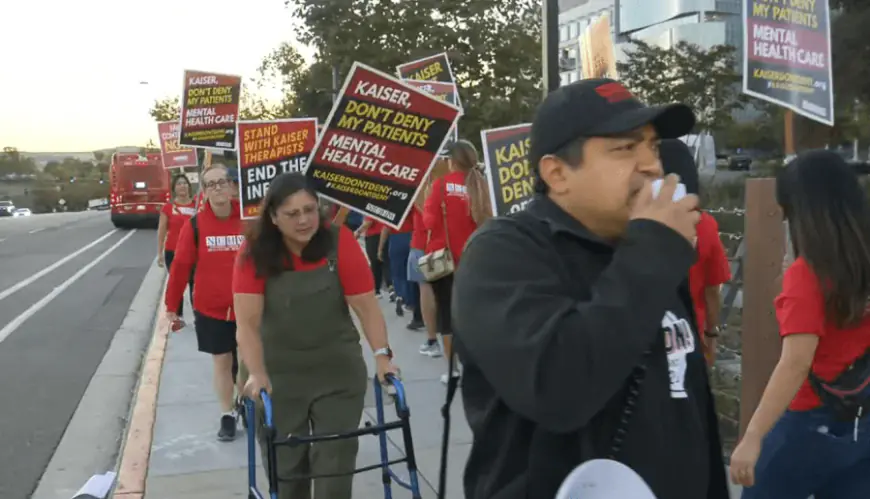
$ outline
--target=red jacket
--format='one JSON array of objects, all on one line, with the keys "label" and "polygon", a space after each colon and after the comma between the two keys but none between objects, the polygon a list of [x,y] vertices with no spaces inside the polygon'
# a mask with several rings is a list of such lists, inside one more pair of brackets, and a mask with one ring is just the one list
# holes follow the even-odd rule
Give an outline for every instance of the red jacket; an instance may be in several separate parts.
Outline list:
[{"label": "red jacket", "polygon": [[237,253],[244,239],[243,225],[240,216],[240,206],[238,200],[231,200],[232,209],[229,218],[221,219],[215,215],[209,203],[204,203],[202,210],[196,215],[199,243],[195,244],[191,222],[187,220],[180,234],[171,268],[165,296],[165,303],[168,311],[177,313],[177,308],[181,301],[190,274],[195,264],[196,268],[194,279],[194,310],[208,317],[226,321],[234,321],[232,283],[233,269]]},{"label": "red jacket", "polygon": [[425,250],[427,254],[444,248],[447,244],[441,205],[443,200],[446,208],[447,234],[449,238],[449,247],[454,259],[458,265],[465,244],[477,227],[472,217],[465,182],[465,174],[461,172],[452,172],[434,181],[430,194],[424,204],[423,217],[426,228],[430,230],[430,238]]}]

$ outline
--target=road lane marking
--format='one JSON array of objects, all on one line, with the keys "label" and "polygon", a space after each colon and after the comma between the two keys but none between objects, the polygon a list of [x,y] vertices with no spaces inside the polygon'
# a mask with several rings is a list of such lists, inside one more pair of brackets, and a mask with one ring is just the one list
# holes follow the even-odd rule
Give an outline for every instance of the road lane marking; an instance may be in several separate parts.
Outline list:
[{"label": "road lane marking", "polygon": [[94,241],[47,267],[27,278],[0,292],[0,301],[29,285],[76,257],[105,240],[118,230],[114,229]]},{"label": "road lane marking", "polygon": [[0,330],[0,344],[13,332],[27,320],[38,312],[93,268],[136,233],[136,229],[133,229],[112,246],[65,281],[44,297],[32,305]]},{"label": "road lane marking", "polygon": [[42,231],[46,229],[44,228],[36,228],[38,229],[34,229],[28,232],[28,234],[34,234]]}]

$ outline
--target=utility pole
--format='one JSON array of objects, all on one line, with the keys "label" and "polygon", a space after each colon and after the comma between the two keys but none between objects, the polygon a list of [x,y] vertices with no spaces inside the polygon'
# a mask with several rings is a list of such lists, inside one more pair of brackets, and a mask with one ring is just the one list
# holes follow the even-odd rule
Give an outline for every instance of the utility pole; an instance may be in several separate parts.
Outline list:
[{"label": "utility pole", "polygon": [[558,0],[543,0],[542,39],[542,50],[544,94],[546,95],[560,86],[559,46],[559,4]]},{"label": "utility pole", "polygon": [[339,69],[337,64],[333,64],[332,69],[332,100],[334,104],[338,97],[339,87],[340,86],[339,79]]}]

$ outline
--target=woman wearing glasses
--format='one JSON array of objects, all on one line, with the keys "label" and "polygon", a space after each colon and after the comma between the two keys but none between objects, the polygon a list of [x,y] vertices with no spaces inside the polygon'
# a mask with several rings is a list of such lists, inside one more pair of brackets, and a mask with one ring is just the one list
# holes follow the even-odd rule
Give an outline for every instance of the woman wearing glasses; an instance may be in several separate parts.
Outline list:
[{"label": "woman wearing glasses", "polygon": [[[349,228],[330,224],[320,216],[316,192],[300,173],[281,174],[270,184],[261,212],[237,260],[233,282],[234,297],[238,320],[238,341],[242,358],[249,374],[245,391],[248,396],[257,397],[263,388],[272,394],[276,427],[282,434],[337,433],[356,429],[360,423],[367,383],[367,370],[360,344],[360,335],[350,314],[351,308],[357,317],[372,353],[379,378],[397,371],[392,363],[384,317],[375,296],[374,281],[363,252]],[[280,477],[348,473],[355,469],[358,439],[345,439],[308,446],[277,448],[277,463]],[[315,479],[315,499],[352,499],[352,476]],[[310,497],[311,483],[305,479],[281,484],[280,499]]]},{"label": "woman wearing glasses", "polygon": [[199,351],[212,355],[214,362],[214,383],[222,410],[218,439],[229,442],[235,438],[237,417],[234,407],[234,392],[238,363],[236,347],[236,327],[232,291],[232,271],[236,254],[243,240],[239,202],[233,199],[226,167],[215,165],[202,174],[201,183],[206,194],[202,209],[185,223],[180,235],[166,291],[165,300],[168,318],[172,322],[179,320],[179,305],[187,279],[194,266],[194,309],[195,327]]}]

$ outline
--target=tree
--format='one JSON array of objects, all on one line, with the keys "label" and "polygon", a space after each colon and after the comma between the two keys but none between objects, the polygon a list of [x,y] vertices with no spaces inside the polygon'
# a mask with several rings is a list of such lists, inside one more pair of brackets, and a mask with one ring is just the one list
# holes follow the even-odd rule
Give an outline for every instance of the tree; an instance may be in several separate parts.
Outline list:
[{"label": "tree", "polygon": [[332,107],[332,68],[319,62],[307,66],[302,57],[291,43],[284,42],[264,57],[258,70],[258,77],[254,80],[257,88],[261,90],[267,86],[277,84],[282,92],[282,101],[268,110],[277,117],[297,117],[301,116],[316,117],[324,122]]},{"label": "tree", "polygon": [[865,0],[831,0],[830,5],[831,9],[841,9],[832,12],[831,27],[832,63],[834,78],[835,95],[850,101],[857,98],[863,102],[870,103],[870,66],[866,61],[870,60],[870,39],[867,35],[866,28],[870,23],[870,3]]},{"label": "tree", "polygon": [[159,122],[172,121],[176,121],[180,119],[180,100],[178,96],[155,100],[153,107],[149,111],[149,115],[157,121]]},{"label": "tree", "polygon": [[25,174],[35,174],[37,170],[36,164],[32,158],[28,158],[22,157],[18,150],[12,147],[5,147],[0,157],[0,175],[7,175],[14,174],[18,175]]},{"label": "tree", "polygon": [[[299,41],[316,49],[316,59],[308,74],[300,73],[299,85],[294,88],[296,108],[320,113],[326,96],[331,93],[331,68],[335,65],[344,76],[353,62],[358,61],[394,75],[398,64],[442,52],[448,52],[465,111],[459,125],[461,134],[477,142],[481,129],[530,121],[542,95],[541,78],[541,16],[539,0],[403,0],[352,0],[324,2],[320,0],[286,0],[286,4],[303,23],[297,31]],[[314,91],[303,92],[302,85]]]},{"label": "tree", "polygon": [[[240,98],[240,105],[239,118],[243,120],[249,120],[268,119],[274,117],[274,113],[270,107],[261,99],[252,95],[243,88]],[[180,102],[180,97],[176,96],[156,100],[148,114],[158,122],[169,121],[179,121],[181,109]]]},{"label": "tree", "polygon": [[741,75],[737,68],[737,56],[735,47],[718,45],[706,50],[695,44],[681,42],[670,48],[664,48],[633,39],[631,48],[626,51],[627,60],[616,64],[621,79],[637,96],[649,104],[657,105],[678,102],[687,104],[694,110],[698,119],[697,130],[717,131],[729,126],[733,120],[733,112],[744,107],[747,100],[740,90]]}]

